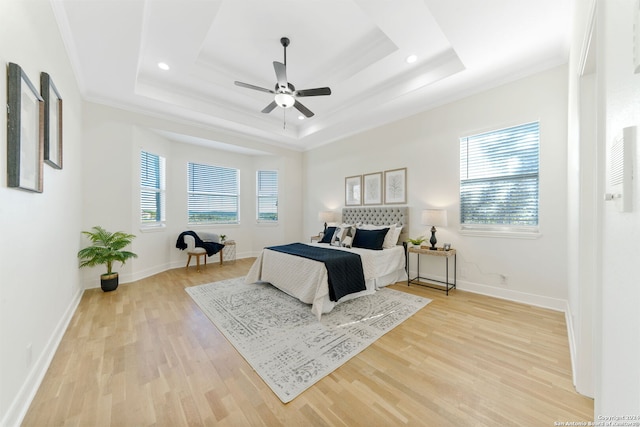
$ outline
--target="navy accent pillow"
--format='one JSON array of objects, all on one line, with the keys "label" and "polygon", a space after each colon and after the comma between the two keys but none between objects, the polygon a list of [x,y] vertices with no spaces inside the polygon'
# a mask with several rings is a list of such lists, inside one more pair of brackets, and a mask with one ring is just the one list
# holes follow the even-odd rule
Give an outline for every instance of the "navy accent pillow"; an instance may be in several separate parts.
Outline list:
[{"label": "navy accent pillow", "polygon": [[337,227],[327,227],[326,231],[323,236],[319,243],[331,243],[331,241]]},{"label": "navy accent pillow", "polygon": [[377,230],[371,230],[357,229],[352,243],[352,247],[357,247],[366,249],[379,250],[383,250],[383,244],[384,240],[389,228],[385,228]]}]

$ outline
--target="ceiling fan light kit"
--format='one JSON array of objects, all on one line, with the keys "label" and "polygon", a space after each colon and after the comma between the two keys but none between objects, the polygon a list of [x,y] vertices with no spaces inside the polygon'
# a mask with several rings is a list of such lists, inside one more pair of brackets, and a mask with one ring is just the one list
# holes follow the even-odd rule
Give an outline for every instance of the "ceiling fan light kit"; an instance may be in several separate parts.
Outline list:
[{"label": "ceiling fan light kit", "polygon": [[289,108],[293,107],[295,102],[295,98],[291,95],[287,93],[277,93],[275,96],[275,101],[277,105],[283,108]]},{"label": "ceiling fan light kit", "polygon": [[267,114],[271,112],[276,106],[286,109],[293,107],[302,113],[307,118],[311,117],[315,114],[295,98],[313,96],[325,96],[331,94],[331,89],[327,87],[300,90],[296,90],[294,85],[288,82],[286,71],[286,47],[290,44],[290,40],[286,37],[282,37],[280,41],[284,49],[284,62],[282,63],[275,61],[273,63],[277,81],[274,90],[264,88],[246,83],[235,81],[235,85],[254,90],[270,93],[274,95],[274,100],[260,112]]}]

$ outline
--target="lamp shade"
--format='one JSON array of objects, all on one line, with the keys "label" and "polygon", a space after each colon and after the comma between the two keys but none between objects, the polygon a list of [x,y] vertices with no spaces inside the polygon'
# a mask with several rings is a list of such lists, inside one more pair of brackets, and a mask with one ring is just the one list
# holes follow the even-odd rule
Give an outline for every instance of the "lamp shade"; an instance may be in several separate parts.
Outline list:
[{"label": "lamp shade", "polygon": [[320,222],[326,223],[330,222],[334,222],[336,218],[336,213],[333,211],[322,211],[318,213],[318,218]]},{"label": "lamp shade", "polygon": [[442,209],[427,209],[422,211],[421,217],[421,221],[423,225],[443,227],[447,227],[447,211]]}]

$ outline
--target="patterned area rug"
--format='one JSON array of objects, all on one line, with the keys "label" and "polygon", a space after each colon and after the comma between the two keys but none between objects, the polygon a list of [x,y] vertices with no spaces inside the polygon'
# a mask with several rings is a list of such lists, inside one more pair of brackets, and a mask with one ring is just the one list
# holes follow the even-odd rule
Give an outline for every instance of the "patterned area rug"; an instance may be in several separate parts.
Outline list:
[{"label": "patterned area rug", "polygon": [[375,293],[338,304],[330,313],[323,315],[320,321],[312,314],[309,306],[266,283],[244,284],[244,278],[236,278],[185,289],[209,318],[228,339],[279,398],[284,403],[291,401],[301,393],[367,347],[376,340],[414,314],[429,303],[429,299],[386,288]]}]

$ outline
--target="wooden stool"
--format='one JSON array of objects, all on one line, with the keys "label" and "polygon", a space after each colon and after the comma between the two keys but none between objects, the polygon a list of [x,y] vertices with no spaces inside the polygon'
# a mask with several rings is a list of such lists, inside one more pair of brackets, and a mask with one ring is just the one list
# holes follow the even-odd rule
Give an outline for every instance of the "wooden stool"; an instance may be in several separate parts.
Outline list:
[{"label": "wooden stool", "polygon": [[206,253],[203,248],[202,251],[200,251],[188,252],[188,259],[186,267],[188,269],[191,258],[194,256],[196,257],[196,269],[199,273],[200,269],[200,257],[202,256],[204,259],[204,264],[206,267],[207,261],[207,253]]}]

